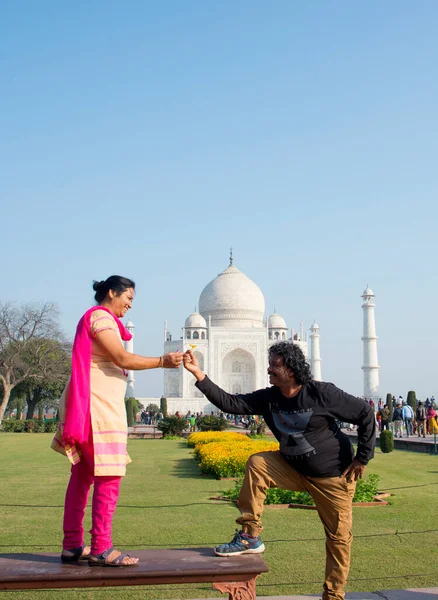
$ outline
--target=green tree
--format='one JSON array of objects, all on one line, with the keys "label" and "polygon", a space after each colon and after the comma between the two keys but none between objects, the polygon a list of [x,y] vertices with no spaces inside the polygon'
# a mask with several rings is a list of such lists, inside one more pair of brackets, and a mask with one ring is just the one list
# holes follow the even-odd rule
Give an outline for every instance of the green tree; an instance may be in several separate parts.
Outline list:
[{"label": "green tree", "polygon": [[133,414],[134,414],[133,409],[133,402],[135,399],[131,397],[125,399],[125,405],[127,417],[127,421],[128,427],[132,427],[134,425],[134,421]]},{"label": "green tree", "polygon": [[22,417],[22,414],[26,405],[26,401],[22,394],[16,395],[14,393],[15,390],[13,390],[8,407],[8,408],[12,409],[8,413],[16,409],[16,417],[19,421]]},{"label": "green tree", "polygon": [[388,420],[388,422],[391,422],[392,420],[393,405],[392,401],[392,397],[393,397],[391,393],[387,393],[386,397],[386,401],[385,404],[388,405],[389,411],[390,409],[390,414]]},{"label": "green tree", "polygon": [[136,418],[137,414],[143,410],[143,406],[138,399],[134,397],[125,398],[125,406],[127,414],[127,418],[128,426],[131,427],[136,424]]},{"label": "green tree", "polygon": [[415,416],[415,413],[417,406],[416,392],[414,391],[409,391],[407,397],[407,403],[412,409]]},{"label": "green tree", "polygon": [[154,414],[158,414],[156,413],[160,412],[160,408],[157,404],[151,403],[147,405],[145,410],[153,413]]},{"label": "green tree", "polygon": [[167,400],[163,395],[160,400],[160,410],[164,417],[167,417]]}]

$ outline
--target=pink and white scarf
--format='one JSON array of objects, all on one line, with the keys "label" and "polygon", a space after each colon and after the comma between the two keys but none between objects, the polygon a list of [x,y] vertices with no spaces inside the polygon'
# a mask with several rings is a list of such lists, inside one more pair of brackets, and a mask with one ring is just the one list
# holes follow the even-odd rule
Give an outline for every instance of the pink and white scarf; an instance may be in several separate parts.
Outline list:
[{"label": "pink and white scarf", "polygon": [[77,327],[72,353],[72,369],[66,405],[65,421],[62,436],[63,444],[79,444],[87,442],[89,438],[91,422],[90,411],[90,373],[92,349],[92,337],[90,327],[90,314],[96,310],[103,310],[109,313],[117,323],[121,336],[125,342],[133,337],[120,320],[107,308],[99,305],[93,307],[86,312],[80,320]]}]

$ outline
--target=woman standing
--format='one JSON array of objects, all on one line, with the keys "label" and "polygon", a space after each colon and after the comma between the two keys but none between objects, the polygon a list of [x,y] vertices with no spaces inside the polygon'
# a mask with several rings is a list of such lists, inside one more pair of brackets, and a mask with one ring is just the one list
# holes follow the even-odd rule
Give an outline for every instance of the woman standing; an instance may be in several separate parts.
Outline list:
[{"label": "woman standing", "polygon": [[[142,370],[156,368],[178,368],[182,361],[182,354],[177,352],[154,358],[131,354],[124,349],[123,341],[131,340],[131,335],[120,320],[132,306],[135,284],[132,280],[118,276],[111,276],[105,281],[95,282],[93,287],[97,304],[85,313],[78,324],[72,352],[72,371],[70,379],[60,399],[59,415],[60,423],[52,445],[53,449],[67,456],[72,464],[71,475],[66,494],[63,520],[64,538],[61,559],[64,563],[87,559],[91,566],[97,565],[114,567],[135,565],[139,560],[112,548],[112,520],[118,499],[121,477],[126,474],[126,466],[131,460],[127,453],[127,423],[124,399],[127,381],[127,370]],[[90,488],[93,483],[91,548],[85,545],[83,521]]]},{"label": "woman standing", "polygon": [[427,410],[426,416],[427,420],[427,429],[429,434],[433,435],[433,433],[437,433],[438,431],[437,418],[437,413],[431,405]]}]

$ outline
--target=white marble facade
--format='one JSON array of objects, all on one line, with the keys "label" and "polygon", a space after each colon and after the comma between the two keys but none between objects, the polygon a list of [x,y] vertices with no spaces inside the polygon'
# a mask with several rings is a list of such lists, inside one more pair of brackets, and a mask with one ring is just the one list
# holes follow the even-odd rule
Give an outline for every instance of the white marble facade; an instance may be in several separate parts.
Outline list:
[{"label": "white marble facade", "polygon": [[[263,294],[259,287],[235,266],[231,254],[229,266],[207,285],[202,292],[199,299],[199,312],[193,312],[186,320],[181,334],[175,340],[165,324],[164,334],[164,353],[192,348],[202,367],[212,380],[227,391],[234,393],[246,393],[267,386],[268,347],[277,341],[288,340],[299,345],[307,358],[308,350],[308,336],[304,332],[302,322],[298,333],[288,329],[285,321],[276,311],[265,319],[265,302]],[[209,413],[216,410],[199,391],[195,386],[195,380],[191,374],[182,368],[178,370],[164,370],[164,395],[167,399],[169,413],[175,413],[178,409],[182,415],[189,411]],[[321,377],[320,360],[312,362],[318,365],[317,378]],[[143,403],[156,399],[142,399]],[[317,356],[319,360],[319,336]]]}]

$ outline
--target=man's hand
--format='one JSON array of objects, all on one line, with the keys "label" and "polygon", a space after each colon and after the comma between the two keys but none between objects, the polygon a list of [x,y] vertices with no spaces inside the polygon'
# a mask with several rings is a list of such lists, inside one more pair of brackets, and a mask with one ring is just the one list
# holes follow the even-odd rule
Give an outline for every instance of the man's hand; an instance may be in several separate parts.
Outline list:
[{"label": "man's hand", "polygon": [[184,368],[190,372],[195,376],[198,381],[202,381],[205,377],[205,375],[200,368],[199,363],[193,352],[190,349],[185,352],[183,356]]},{"label": "man's hand", "polygon": [[356,481],[362,477],[366,467],[367,466],[363,464],[356,458],[354,458],[353,461],[342,474],[341,476],[346,478],[348,482]]},{"label": "man's hand", "polygon": [[163,368],[177,368],[182,364],[183,360],[183,355],[180,351],[176,351],[178,352],[168,353],[163,355]]}]

